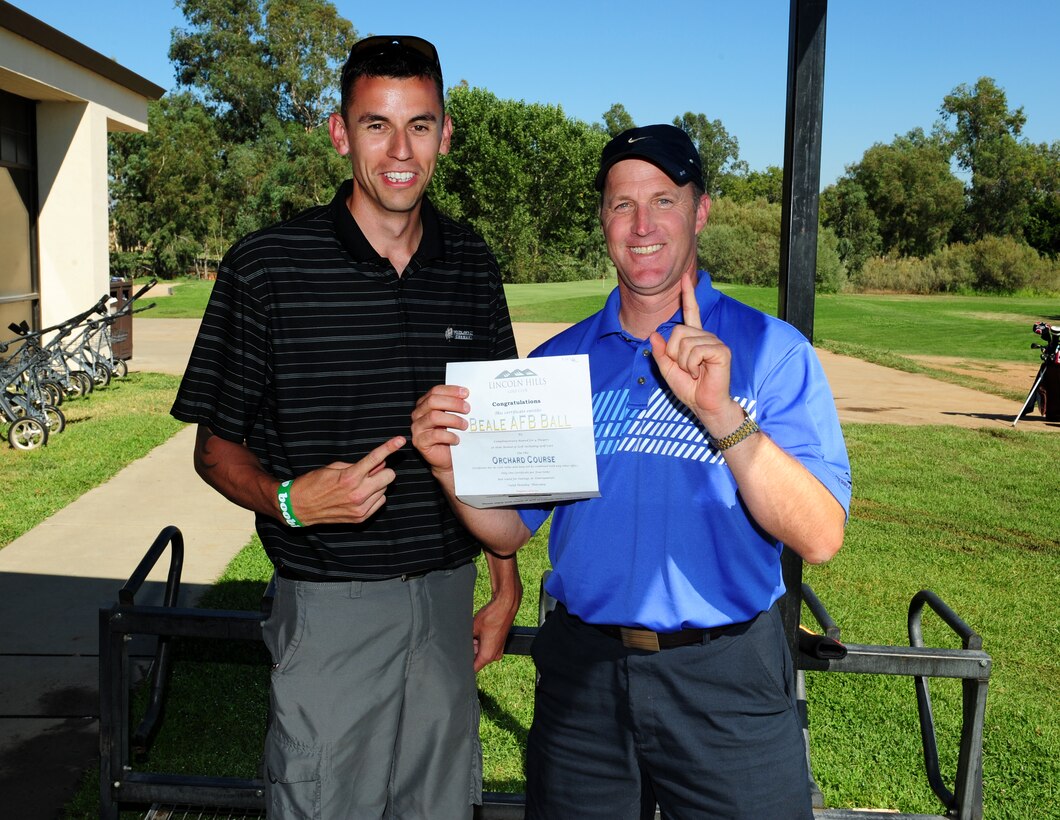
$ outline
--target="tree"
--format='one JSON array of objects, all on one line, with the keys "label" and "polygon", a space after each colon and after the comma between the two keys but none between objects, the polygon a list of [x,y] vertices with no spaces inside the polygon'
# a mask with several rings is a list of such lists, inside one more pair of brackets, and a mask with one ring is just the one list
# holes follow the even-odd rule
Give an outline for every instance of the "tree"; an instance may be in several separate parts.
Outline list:
[{"label": "tree", "polygon": [[116,131],[108,136],[108,184],[110,225],[116,251],[123,252],[142,250],[146,245],[148,232],[145,206],[147,178],[145,171],[147,160],[147,134]]},{"label": "tree", "polygon": [[632,117],[621,103],[614,103],[602,116],[606,131],[609,137],[614,137],[626,130],[636,127]]},{"label": "tree", "polygon": [[250,231],[290,219],[300,212],[330,199],[341,182],[350,176],[349,160],[339,156],[331,143],[327,130],[322,128],[307,131],[295,122],[283,122],[273,119],[267,123],[256,140],[230,149],[224,175],[223,188],[226,201],[243,204],[234,210],[240,217],[227,227],[234,234],[233,239]]},{"label": "tree", "polygon": [[256,0],[177,0],[177,5],[190,25],[190,29],[173,29],[169,57],[173,63],[178,84],[196,90],[210,111],[221,119],[226,136],[239,140],[255,135],[266,114],[276,109],[276,88],[270,80],[260,13]]},{"label": "tree", "polygon": [[192,265],[218,258],[235,239],[252,230],[289,218],[311,205],[327,200],[350,169],[332,149],[326,129],[317,128],[338,105],[339,69],[356,34],[328,0],[176,0],[189,26],[173,32],[170,52],[183,92],[168,95],[150,108],[148,135],[117,135],[110,140],[111,218],[117,249],[148,249],[156,274],[167,276],[185,273]]},{"label": "tree", "polygon": [[850,167],[847,174],[865,193],[868,206],[876,217],[884,251],[891,254],[927,256],[945,244],[954,225],[961,216],[964,203],[963,185],[950,171],[948,147],[937,138],[927,136],[918,128],[886,145],[877,143],[865,152],[860,162]]},{"label": "tree", "polygon": [[1027,242],[1041,254],[1056,258],[1060,255],[1060,141],[1055,141],[1051,144],[1040,144],[1031,148],[1034,164],[1034,177],[1035,183],[1024,233]]},{"label": "tree", "polygon": [[148,134],[124,136],[111,141],[109,157],[112,192],[111,218],[119,249],[145,249],[150,252],[156,274],[167,278],[184,273],[200,260],[217,252],[210,239],[217,239],[226,204],[219,195],[222,159],[221,143],[212,118],[197,99],[186,93],[166,96],[148,106]]},{"label": "tree", "polygon": [[870,206],[866,192],[851,176],[843,176],[834,184],[825,189],[820,198],[820,219],[823,226],[834,231],[837,238],[836,249],[840,258],[851,275],[855,275],[861,271],[866,261],[880,252],[882,245],[878,219]]},{"label": "tree", "polygon": [[972,175],[968,192],[967,233],[970,238],[977,239],[990,235],[1022,236],[1033,195],[1033,155],[1018,139],[1026,120],[1022,108],[1009,110],[1006,95],[990,77],[981,77],[972,88],[962,83],[944,98],[940,111],[943,118],[937,131],[949,141],[959,166]]},{"label": "tree", "polygon": [[283,121],[296,121],[305,129],[316,127],[336,105],[339,68],[356,36],[353,25],[340,16],[328,0],[176,0],[190,27],[173,31],[169,55],[175,66],[178,84],[194,89],[214,115],[219,118],[224,138],[237,142],[256,137],[271,116]]},{"label": "tree", "polygon": [[598,200],[592,185],[606,135],[582,122],[567,117],[560,107],[498,99],[493,93],[464,85],[450,89],[446,108],[455,123],[449,156],[441,158],[430,191],[436,203],[450,214],[471,224],[487,241],[498,258],[506,281],[525,282],[586,278],[599,274],[606,258],[598,227]]},{"label": "tree", "polygon": [[673,125],[682,129],[687,133],[696,147],[701,159],[706,193],[715,196],[721,191],[723,176],[727,173],[738,173],[746,171],[746,163],[739,161],[739,151],[738,140],[727,132],[720,120],[709,120],[705,114],[687,112],[673,120]]},{"label": "tree", "polygon": [[320,0],[269,0],[265,5],[267,45],[270,62],[275,68],[279,99],[278,112],[281,119],[294,121],[307,130],[322,124],[330,113],[339,108],[339,80],[341,69],[351,46],[357,38],[353,24],[340,16],[332,3]]},{"label": "tree", "polygon": [[783,169],[778,166],[770,165],[763,171],[746,171],[724,174],[721,183],[721,195],[743,203],[751,202],[757,199],[762,199],[772,204],[778,204],[782,201],[783,181]]}]

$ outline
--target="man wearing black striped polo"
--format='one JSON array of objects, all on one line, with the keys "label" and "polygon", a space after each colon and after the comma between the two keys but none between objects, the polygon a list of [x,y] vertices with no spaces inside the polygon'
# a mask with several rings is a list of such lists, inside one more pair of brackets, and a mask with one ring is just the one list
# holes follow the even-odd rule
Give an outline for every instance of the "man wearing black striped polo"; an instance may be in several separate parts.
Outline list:
[{"label": "man wearing black striped polo", "polygon": [[514,562],[487,555],[495,598],[473,617],[472,593],[479,543],[459,524],[424,461],[407,443],[410,409],[428,388],[443,381],[447,361],[514,358],[515,346],[497,264],[481,238],[436,211],[424,195],[439,155],[448,151],[452,125],[444,110],[441,70],[434,46],[418,37],[385,37],[363,39],[353,47],[342,72],[342,112],[329,120],[332,143],[351,163],[353,178],[342,185],[332,202],[240,240],[225,257],[172,414],[200,426],[194,458],[199,475],[229,499],[255,512],[257,529],[277,573],[277,594],[263,634],[273,660],[270,724],[265,749],[270,817],[375,818],[469,818],[482,790],[475,671],[500,656],[522,592]]}]

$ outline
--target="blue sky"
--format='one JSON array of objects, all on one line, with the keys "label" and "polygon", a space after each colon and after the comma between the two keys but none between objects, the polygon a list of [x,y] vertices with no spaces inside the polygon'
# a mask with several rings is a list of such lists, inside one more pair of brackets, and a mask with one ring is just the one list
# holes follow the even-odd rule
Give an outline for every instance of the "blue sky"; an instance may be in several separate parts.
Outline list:
[{"label": "blue sky", "polygon": [[[782,162],[789,0],[654,0],[536,0],[532,3],[477,0],[374,2],[334,1],[340,13],[353,23],[359,35],[409,33],[427,37],[438,45],[448,86],[462,80],[506,98],[561,105],[568,115],[593,123],[615,102],[621,102],[639,125],[669,121],[686,111],[701,112],[720,121],[739,141],[741,157],[755,169]],[[972,85],[981,76],[992,76],[1007,94],[1010,107],[1023,106],[1027,121],[1023,136],[1035,142],[1060,141],[1060,58],[1055,40],[1060,32],[1060,1],[1024,0],[1002,4],[980,0],[833,0],[829,3],[821,185],[831,183],[874,142],[887,142],[917,126],[930,130],[943,97],[961,83]],[[184,22],[170,0],[13,0],[13,4],[163,87],[173,88],[173,73],[167,57],[171,30]]]}]

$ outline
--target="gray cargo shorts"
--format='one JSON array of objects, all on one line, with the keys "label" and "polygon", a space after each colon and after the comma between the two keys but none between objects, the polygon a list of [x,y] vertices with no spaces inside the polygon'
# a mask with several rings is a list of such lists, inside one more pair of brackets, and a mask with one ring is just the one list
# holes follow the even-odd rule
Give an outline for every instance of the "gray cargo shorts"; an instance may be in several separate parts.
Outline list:
[{"label": "gray cargo shorts", "polygon": [[473,669],[472,618],[475,565],[471,563],[455,569],[435,571],[419,578],[364,582],[316,583],[278,578],[273,609],[262,631],[272,659],[270,724],[264,744],[268,817],[356,820],[386,818],[471,818],[473,804],[481,802],[481,751],[479,743],[479,709]]}]

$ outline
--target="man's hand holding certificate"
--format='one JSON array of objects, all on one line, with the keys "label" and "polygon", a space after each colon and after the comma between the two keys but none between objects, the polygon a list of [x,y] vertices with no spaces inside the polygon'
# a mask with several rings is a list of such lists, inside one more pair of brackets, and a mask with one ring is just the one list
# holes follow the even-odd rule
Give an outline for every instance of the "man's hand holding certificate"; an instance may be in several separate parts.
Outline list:
[{"label": "man's hand holding certificate", "polygon": [[528,503],[541,503],[599,496],[591,404],[588,356],[579,355],[498,361],[450,363],[447,367],[446,383],[468,388],[467,428],[459,433],[459,445],[451,448],[456,496],[466,504],[481,508]]}]

